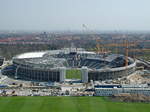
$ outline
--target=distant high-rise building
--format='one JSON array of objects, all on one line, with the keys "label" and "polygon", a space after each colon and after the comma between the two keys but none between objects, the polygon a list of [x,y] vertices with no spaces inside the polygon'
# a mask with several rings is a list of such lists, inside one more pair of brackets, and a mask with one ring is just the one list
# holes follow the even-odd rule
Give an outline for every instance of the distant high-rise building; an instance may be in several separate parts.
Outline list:
[{"label": "distant high-rise building", "polygon": [[45,32],[44,32],[39,36],[42,38],[48,38],[48,34]]}]

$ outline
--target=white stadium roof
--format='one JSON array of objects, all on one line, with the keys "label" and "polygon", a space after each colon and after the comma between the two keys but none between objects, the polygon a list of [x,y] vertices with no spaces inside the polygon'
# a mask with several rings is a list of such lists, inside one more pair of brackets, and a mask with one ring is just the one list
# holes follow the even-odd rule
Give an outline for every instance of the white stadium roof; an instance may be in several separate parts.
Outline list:
[{"label": "white stadium roof", "polygon": [[26,58],[36,58],[41,57],[47,52],[45,51],[43,52],[34,52],[24,53],[20,55],[16,56],[16,58],[21,58],[19,59]]},{"label": "white stadium roof", "polygon": [[[29,58],[36,58],[43,57],[44,54],[51,54],[49,55],[54,54],[59,54],[61,52],[66,53],[68,53],[71,52],[65,49],[63,50],[52,50],[37,52],[31,52],[25,53],[18,55],[15,57],[14,58],[22,59]],[[77,53],[83,54],[81,53],[85,54],[83,53],[92,54],[97,54],[93,52],[83,51],[77,51]]]}]

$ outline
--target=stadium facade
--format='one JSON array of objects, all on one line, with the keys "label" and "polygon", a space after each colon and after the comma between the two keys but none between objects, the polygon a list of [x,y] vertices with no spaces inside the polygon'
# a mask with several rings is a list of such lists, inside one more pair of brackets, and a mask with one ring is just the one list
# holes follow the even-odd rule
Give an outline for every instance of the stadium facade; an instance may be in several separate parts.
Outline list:
[{"label": "stadium facade", "polygon": [[5,58],[4,58],[0,56],[0,66],[2,66],[4,62]]},{"label": "stadium facade", "polygon": [[65,49],[40,52],[32,52],[21,54],[12,58],[12,65],[10,65],[6,67],[2,70],[2,74],[12,77],[13,77],[26,80],[39,81],[63,82],[64,82],[66,78],[66,70],[71,69],[76,69],[81,70],[82,75],[81,77],[81,81],[85,83],[92,81],[90,80],[96,81],[100,81],[110,79],[114,79],[122,77],[131,74],[135,71],[136,63],[133,59],[128,57],[128,66],[125,66],[125,57],[124,55],[112,54],[111,53],[105,54],[97,54],[94,52],[85,51],[84,49],[80,48],[65,48]]}]

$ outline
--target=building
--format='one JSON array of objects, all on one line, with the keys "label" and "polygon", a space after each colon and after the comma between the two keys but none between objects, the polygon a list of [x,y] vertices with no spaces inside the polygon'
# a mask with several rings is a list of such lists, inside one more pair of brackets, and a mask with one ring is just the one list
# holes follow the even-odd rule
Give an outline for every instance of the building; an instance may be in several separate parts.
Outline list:
[{"label": "building", "polygon": [[126,76],[134,72],[135,71],[136,63],[132,58],[128,58],[128,66],[125,66],[125,56],[116,54],[110,54],[112,53],[106,54],[97,54],[94,52],[85,51],[84,49],[80,48],[65,48],[65,49],[40,52],[32,52],[21,54],[12,58],[12,65],[6,67],[2,70],[2,74],[12,77],[13,77],[26,80],[39,81],[45,81],[60,82],[64,82],[66,77],[66,70],[71,69],[76,69],[81,70],[82,75],[81,80],[83,83],[90,82],[91,80],[96,81],[100,81],[110,79],[115,79],[121,77]]},{"label": "building", "polygon": [[144,85],[101,85],[95,86],[95,95],[98,96],[110,96],[124,93],[135,94],[141,94],[145,95],[150,96],[150,89],[148,85],[146,84],[142,84]]}]

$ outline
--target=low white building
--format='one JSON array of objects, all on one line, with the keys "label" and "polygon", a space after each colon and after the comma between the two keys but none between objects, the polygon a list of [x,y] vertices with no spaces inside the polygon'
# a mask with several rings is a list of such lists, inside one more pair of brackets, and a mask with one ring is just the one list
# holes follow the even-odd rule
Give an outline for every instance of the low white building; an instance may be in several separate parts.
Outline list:
[{"label": "low white building", "polygon": [[101,87],[96,87],[95,90],[95,95],[98,96],[111,96],[117,94],[126,93],[137,94],[141,94],[150,96],[150,88],[148,86],[144,85],[136,85],[138,86],[132,85],[134,86],[130,85],[123,85],[119,87],[114,86],[113,88],[113,86],[109,87],[110,86],[106,87],[103,87],[99,86]]}]

